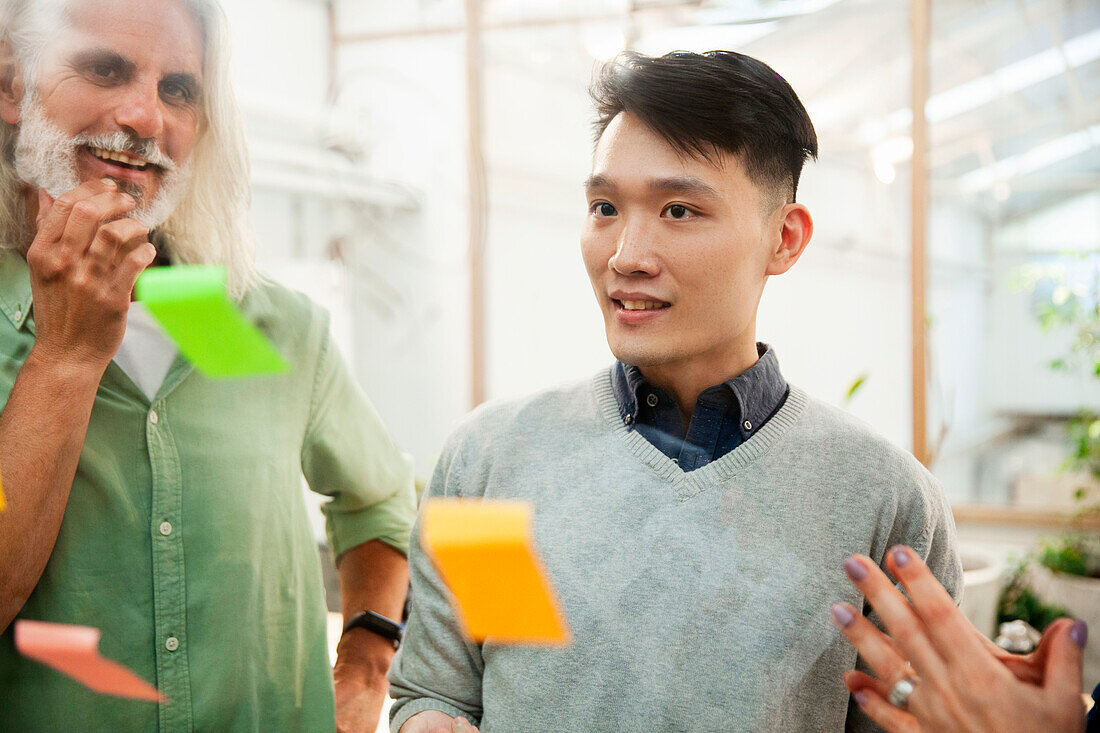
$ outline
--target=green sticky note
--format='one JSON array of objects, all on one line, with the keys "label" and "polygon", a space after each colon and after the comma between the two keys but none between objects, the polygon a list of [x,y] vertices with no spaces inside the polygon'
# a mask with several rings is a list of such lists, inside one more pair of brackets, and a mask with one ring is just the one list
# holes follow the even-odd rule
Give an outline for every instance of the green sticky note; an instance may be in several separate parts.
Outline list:
[{"label": "green sticky note", "polygon": [[183,355],[202,373],[211,377],[234,377],[286,372],[290,366],[254,325],[248,322],[227,295],[225,267],[221,266],[178,265],[148,269],[137,280],[135,294],[178,346]]}]

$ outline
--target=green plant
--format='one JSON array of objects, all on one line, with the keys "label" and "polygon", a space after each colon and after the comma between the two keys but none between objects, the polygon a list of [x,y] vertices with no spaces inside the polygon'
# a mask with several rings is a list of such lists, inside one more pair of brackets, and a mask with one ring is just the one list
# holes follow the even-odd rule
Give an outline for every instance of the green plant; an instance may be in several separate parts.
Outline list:
[{"label": "green plant", "polygon": [[1026,562],[1018,567],[1001,595],[998,606],[998,624],[1020,619],[1024,621],[1037,630],[1042,631],[1053,621],[1062,617],[1073,617],[1072,612],[1063,607],[1044,603],[1028,585],[1025,579]]},{"label": "green plant", "polygon": [[[1068,329],[1072,337],[1067,354],[1052,361],[1050,367],[1056,370],[1070,370],[1083,367],[1096,377],[1100,377],[1100,265],[1093,269],[1091,283],[1080,281],[1072,282],[1063,268],[1025,268],[1016,284],[1031,288],[1036,296],[1046,293],[1033,301],[1033,312],[1043,329],[1049,332],[1058,329]],[[1092,255],[1080,255],[1086,262]]]},{"label": "green plant", "polygon": [[[1017,291],[1026,291],[1032,294],[1032,311],[1046,332],[1068,332],[1071,338],[1065,355],[1051,361],[1049,366],[1052,370],[1069,372],[1078,368],[1100,380],[1100,258],[1091,270],[1091,283],[1085,283],[1081,277],[1072,283],[1066,266],[1045,267],[1031,266],[1018,269],[1011,287]],[[998,623],[1021,619],[1040,631],[1057,618],[1074,615],[1069,608],[1044,603],[1028,584],[1026,570],[1029,563],[1036,563],[1058,573],[1077,576],[1100,578],[1100,535],[1093,533],[1069,533],[1056,538],[1044,540],[1034,552],[1020,563],[1002,594],[998,605]],[[1067,423],[1068,454],[1061,467],[1063,471],[1080,472],[1085,482],[1075,490],[1075,498],[1081,506],[1077,513],[1078,518],[1100,513],[1100,503],[1089,499],[1089,481],[1095,487],[1100,480],[1100,414],[1086,408]],[[1088,272],[1089,260],[1097,258],[1098,253],[1087,253],[1081,256]]]},{"label": "green plant", "polygon": [[1088,577],[1100,578],[1100,538],[1095,534],[1075,533],[1042,542],[1036,556],[1036,561],[1051,570],[1066,574]]},{"label": "green plant", "polygon": [[[1071,448],[1070,454],[1063,465],[1064,470],[1085,470],[1093,480],[1100,480],[1100,414],[1084,410],[1069,424],[1068,432]],[[1078,498],[1084,498],[1084,489],[1079,489]]]},{"label": "green plant", "polygon": [[[1090,269],[1089,262],[1096,257],[1096,253],[1085,253],[1081,258],[1085,266],[1080,270],[1092,276],[1072,278],[1064,266],[1051,268],[1031,267],[1022,269],[1017,275],[1016,286],[1031,290],[1033,312],[1045,332],[1068,331],[1070,339],[1065,355],[1053,360],[1049,366],[1055,371],[1070,371],[1080,369],[1100,380],[1100,262]],[[1100,513],[1100,502],[1090,499],[1090,490],[1100,484],[1100,414],[1085,408],[1066,424],[1068,454],[1061,467],[1063,471],[1079,472],[1083,480],[1073,494],[1079,505],[1078,518]],[[1054,571],[1075,575],[1100,577],[1100,537],[1075,534],[1044,542],[1037,552],[1036,561]]]}]

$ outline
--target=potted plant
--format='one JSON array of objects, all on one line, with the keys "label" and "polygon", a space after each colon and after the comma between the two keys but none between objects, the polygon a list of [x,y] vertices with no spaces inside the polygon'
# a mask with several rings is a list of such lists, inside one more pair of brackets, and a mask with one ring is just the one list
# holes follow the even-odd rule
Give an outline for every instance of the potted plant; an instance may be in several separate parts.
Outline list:
[{"label": "potted plant", "polygon": [[[1068,455],[1061,468],[1076,482],[1074,495],[1077,507],[1073,529],[1060,536],[1044,540],[1033,554],[1025,572],[1017,574],[1002,598],[1002,621],[1015,614],[1040,629],[1060,614],[1084,619],[1094,629],[1100,632],[1100,531],[1096,530],[1095,518],[1100,515],[1100,415],[1089,405],[1067,424]],[[1045,330],[1068,329],[1073,336],[1068,354],[1050,363],[1052,369],[1063,371],[1082,369],[1093,378],[1100,379],[1100,271],[1098,267],[1090,285],[1070,286],[1063,276],[1032,278],[1032,288],[1043,281],[1046,297],[1035,299],[1034,312]],[[1084,680],[1089,687],[1100,680],[1100,644],[1092,644],[1086,652]]]}]

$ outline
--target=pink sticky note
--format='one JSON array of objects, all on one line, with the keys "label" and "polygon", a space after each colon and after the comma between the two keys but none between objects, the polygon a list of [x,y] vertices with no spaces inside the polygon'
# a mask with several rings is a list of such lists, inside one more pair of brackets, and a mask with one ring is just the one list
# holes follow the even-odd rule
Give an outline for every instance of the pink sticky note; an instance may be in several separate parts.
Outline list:
[{"label": "pink sticky note", "polygon": [[40,662],[68,676],[100,694],[150,701],[166,702],[166,698],[150,685],[126,667],[99,654],[98,647],[101,632],[96,628],[38,621],[20,620],[15,623],[14,637],[17,649],[25,656]]}]

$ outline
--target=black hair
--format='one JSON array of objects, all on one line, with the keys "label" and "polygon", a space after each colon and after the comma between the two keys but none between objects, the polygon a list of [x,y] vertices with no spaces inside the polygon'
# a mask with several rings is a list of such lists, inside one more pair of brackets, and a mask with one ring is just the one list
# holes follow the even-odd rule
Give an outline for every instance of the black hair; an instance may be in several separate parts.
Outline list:
[{"label": "black hair", "polygon": [[597,143],[612,120],[623,111],[632,113],[683,153],[714,162],[718,151],[737,156],[755,185],[771,189],[787,201],[794,202],[802,167],[808,158],[817,159],[818,140],[808,113],[787,81],[764,62],[739,53],[719,50],[701,54],[679,51],[656,57],[627,51],[602,67],[589,90],[596,106],[595,137]]}]

